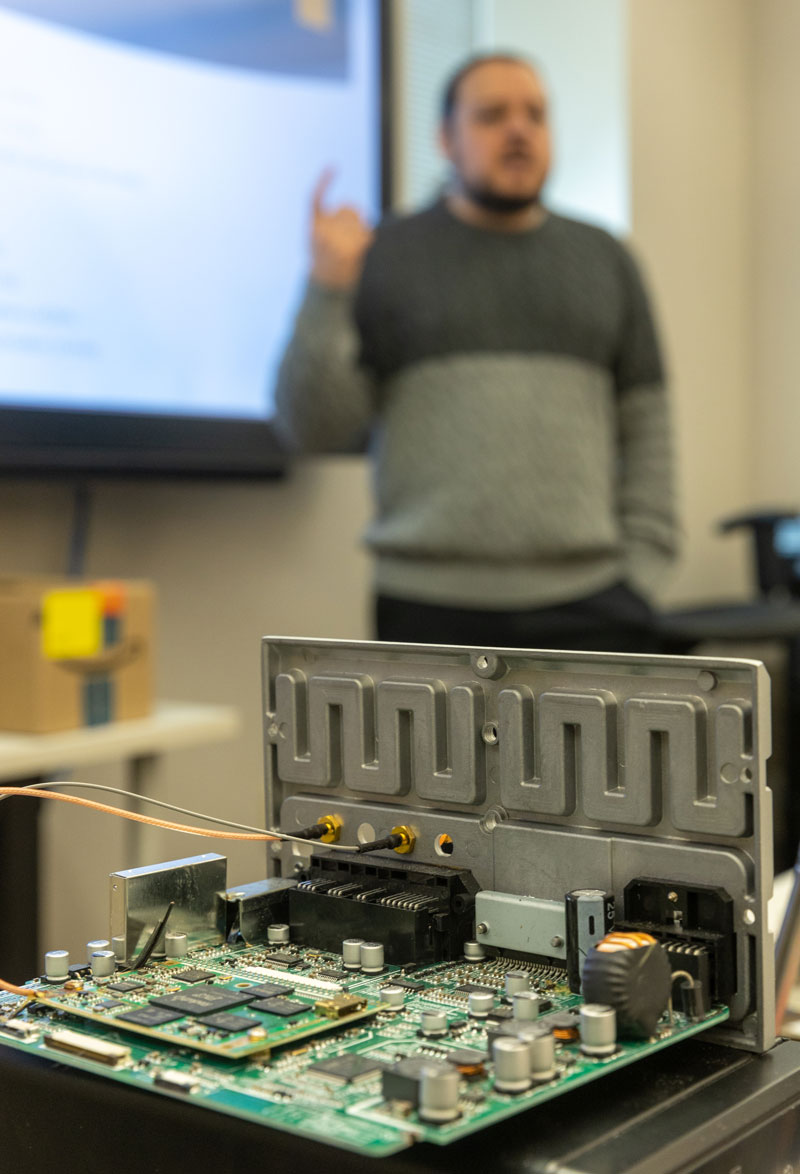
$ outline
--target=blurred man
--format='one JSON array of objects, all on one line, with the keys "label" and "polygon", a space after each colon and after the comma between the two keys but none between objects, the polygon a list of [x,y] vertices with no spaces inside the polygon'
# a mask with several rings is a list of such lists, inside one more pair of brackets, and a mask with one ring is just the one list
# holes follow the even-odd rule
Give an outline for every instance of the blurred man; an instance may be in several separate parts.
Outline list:
[{"label": "blurred man", "polygon": [[548,212],[540,200],[551,157],[546,93],[532,66],[511,55],[472,59],[454,76],[445,93],[439,142],[453,170],[449,189],[432,207],[371,230],[353,208],[326,209],[326,175],[313,196],[311,279],[281,368],[277,396],[279,419],[288,438],[303,451],[347,451],[370,433],[377,509],[365,539],[375,555],[376,628],[379,639],[533,647],[652,650],[654,617],[647,597],[676,553],[668,413],[659,349],[644,288],[628,251],[604,231]]}]

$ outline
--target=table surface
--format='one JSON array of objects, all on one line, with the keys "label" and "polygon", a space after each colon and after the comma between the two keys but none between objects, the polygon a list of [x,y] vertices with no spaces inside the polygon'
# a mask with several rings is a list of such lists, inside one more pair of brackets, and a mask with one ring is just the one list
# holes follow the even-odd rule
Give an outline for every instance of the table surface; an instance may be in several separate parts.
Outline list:
[{"label": "table surface", "polygon": [[160,701],[148,717],[47,734],[31,734],[0,731],[0,780],[13,780],[47,775],[59,770],[117,759],[143,757],[234,738],[241,732],[241,719],[237,709],[228,706]]}]

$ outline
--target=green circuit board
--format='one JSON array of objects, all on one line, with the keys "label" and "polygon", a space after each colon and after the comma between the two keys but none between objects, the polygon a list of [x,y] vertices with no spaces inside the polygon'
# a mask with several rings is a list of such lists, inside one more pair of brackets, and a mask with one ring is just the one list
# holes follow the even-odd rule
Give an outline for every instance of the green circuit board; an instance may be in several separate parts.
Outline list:
[{"label": "green circuit board", "polygon": [[[81,1068],[124,1083],[376,1157],[391,1154],[420,1141],[447,1144],[524,1111],[727,1019],[726,1007],[714,1007],[701,1021],[691,1021],[679,1012],[665,1012],[650,1040],[620,1040],[611,1056],[591,1057],[582,1053],[576,1024],[581,998],[569,991],[564,970],[498,956],[478,961],[447,962],[419,968],[387,966],[375,976],[343,971],[341,956],[292,944],[286,947],[220,946],[198,949],[179,962],[159,962],[102,979],[83,975],[70,986],[31,982],[32,1000],[0,994],[0,1044]],[[538,1023],[551,1026],[555,1037],[555,1071],[551,1077],[512,1095],[495,1088],[490,1035],[510,1019],[512,1009],[503,996],[506,971],[525,970],[542,1006]],[[414,1059],[448,1063],[459,1072],[458,1106],[454,1118],[437,1124],[421,1119],[414,1095],[414,1078],[402,1075]],[[469,992],[476,986],[494,994],[487,1018],[468,1014]],[[437,1010],[445,1013],[446,1029],[434,1035],[421,1030],[423,1013]],[[389,1006],[382,990],[389,984],[403,987],[403,1005]]]}]

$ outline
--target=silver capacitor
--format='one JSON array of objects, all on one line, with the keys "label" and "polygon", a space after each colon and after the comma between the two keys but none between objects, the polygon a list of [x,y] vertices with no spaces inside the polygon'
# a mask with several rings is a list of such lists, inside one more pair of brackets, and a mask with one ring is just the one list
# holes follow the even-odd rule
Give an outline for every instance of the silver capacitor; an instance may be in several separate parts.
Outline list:
[{"label": "silver capacitor", "polygon": [[55,983],[60,983],[65,981],[70,977],[69,972],[69,953],[65,950],[55,950],[45,953],[45,977],[48,982]]},{"label": "silver capacitor", "polygon": [[612,1007],[600,1004],[584,1004],[579,1011],[580,1021],[581,1051],[590,1056],[603,1056],[612,1054],[616,1049],[616,1013]]},{"label": "silver capacitor", "polygon": [[515,1020],[530,1021],[538,1018],[540,1006],[540,998],[536,991],[528,989],[515,992],[512,998],[513,1017]]},{"label": "silver capacitor", "polygon": [[506,997],[510,998],[516,993],[526,990],[530,988],[530,977],[527,972],[518,970],[506,971],[504,984]]},{"label": "silver capacitor", "polygon": [[382,987],[380,991],[380,998],[393,1009],[403,1008],[405,1001],[405,992],[403,988],[393,984]]},{"label": "silver capacitor", "polygon": [[268,943],[274,945],[285,944],[290,941],[290,928],[288,924],[278,923],[267,925],[267,937]]},{"label": "silver capacitor", "polygon": [[126,939],[124,935],[120,935],[112,937],[111,942],[111,946],[118,962],[123,963],[126,961],[127,949]]},{"label": "silver capacitor", "polygon": [[459,1090],[459,1074],[456,1068],[449,1064],[441,1064],[432,1062],[421,1069],[419,1104],[418,1112],[421,1119],[435,1123],[442,1123],[454,1120],[459,1116],[458,1100]]},{"label": "silver capacitor", "polygon": [[421,1018],[421,1031],[423,1035],[430,1037],[440,1037],[446,1035],[448,1028],[448,1024],[446,1012],[437,1010],[435,1011],[423,1011]]},{"label": "silver capacitor", "polygon": [[463,950],[465,959],[471,961],[479,961],[485,958],[486,952],[483,946],[475,940],[469,940],[464,942]]},{"label": "silver capacitor", "polygon": [[349,938],[342,941],[342,956],[344,968],[350,970],[356,970],[360,969],[361,963],[361,947],[363,943],[363,939],[355,938]]},{"label": "silver capacitor", "polygon": [[474,1018],[486,1018],[493,1009],[495,1000],[493,994],[489,992],[474,991],[469,993],[468,998],[468,1014]]},{"label": "silver capacitor", "polygon": [[166,957],[169,959],[177,959],[185,957],[188,952],[188,938],[186,933],[178,931],[168,931],[165,935],[165,945]]},{"label": "silver capacitor", "polygon": [[509,1093],[520,1093],[529,1088],[532,1082],[531,1073],[530,1045],[522,1039],[506,1036],[500,1036],[495,1039],[492,1046],[492,1055],[494,1063],[494,1084],[497,1091]]},{"label": "silver capacitor", "polygon": [[360,949],[360,965],[363,972],[367,974],[376,974],[381,972],[384,967],[384,947],[382,943],[372,942],[362,942]]},{"label": "silver capacitor", "polygon": [[116,970],[116,957],[113,951],[109,949],[95,951],[91,956],[90,963],[93,977],[98,978],[103,977],[107,977],[114,974]]},{"label": "silver capacitor", "polygon": [[98,939],[87,942],[87,962],[91,965],[92,954],[98,951],[104,950],[108,950],[112,948],[111,943],[105,939]]},{"label": "silver capacitor", "polygon": [[534,1081],[547,1081],[553,1078],[555,1074],[555,1039],[550,1030],[539,1033],[532,1032],[526,1036],[529,1045],[531,1069],[531,1075]]}]

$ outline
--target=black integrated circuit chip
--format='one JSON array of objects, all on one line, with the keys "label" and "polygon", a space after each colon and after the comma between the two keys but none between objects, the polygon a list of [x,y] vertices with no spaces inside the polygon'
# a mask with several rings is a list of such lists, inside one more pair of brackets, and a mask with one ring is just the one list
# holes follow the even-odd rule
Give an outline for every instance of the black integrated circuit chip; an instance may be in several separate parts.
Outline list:
[{"label": "black integrated circuit chip", "polygon": [[198,968],[185,968],[175,972],[174,977],[180,981],[192,984],[202,982],[216,977],[214,972]]},{"label": "black integrated circuit chip", "polygon": [[300,960],[297,955],[287,952],[277,951],[265,956],[265,960],[276,966],[283,967],[288,967],[299,962]]},{"label": "black integrated circuit chip", "polygon": [[282,1017],[291,1017],[306,1012],[310,1009],[310,1004],[301,1004],[282,998],[261,999],[250,1004],[250,1009]]},{"label": "black integrated circuit chip", "polygon": [[184,1014],[201,1015],[229,1010],[234,1007],[252,1002],[252,996],[242,991],[223,987],[199,986],[194,988],[164,995],[154,996],[149,1003]]},{"label": "black integrated circuit chip", "polygon": [[182,1012],[156,1006],[150,1005],[114,1016],[118,1020],[128,1022],[147,1027],[157,1027],[175,1020],[182,1018]]},{"label": "black integrated circuit chip", "polygon": [[308,1072],[324,1076],[340,1084],[348,1084],[369,1078],[372,1074],[383,1071],[384,1065],[380,1062],[358,1054],[349,1053],[340,1056],[336,1056],[313,1063],[308,1067]]},{"label": "black integrated circuit chip", "polygon": [[263,1027],[261,1020],[254,1017],[226,1012],[203,1016],[201,1021],[203,1026],[210,1027],[217,1031],[227,1034],[242,1032],[252,1027]]},{"label": "black integrated circuit chip", "polygon": [[241,988],[245,994],[251,995],[255,998],[271,998],[282,997],[293,993],[295,988],[289,985],[267,982],[255,984]]},{"label": "black integrated circuit chip", "polygon": [[406,990],[414,992],[420,991],[426,989],[426,984],[422,981],[401,977],[397,978],[393,978],[388,985],[398,986]]},{"label": "black integrated circuit chip", "polygon": [[455,990],[462,993],[490,993],[494,995],[497,993],[497,988],[495,987],[472,983],[464,983],[456,987]]},{"label": "black integrated circuit chip", "polygon": [[125,1001],[116,999],[105,999],[93,1004],[93,1009],[107,1010],[111,1010],[115,1011],[121,1008],[128,1006]]},{"label": "black integrated circuit chip", "polygon": [[105,989],[121,993],[127,993],[139,989],[145,988],[148,984],[135,980],[121,980],[121,981],[108,984]]}]

